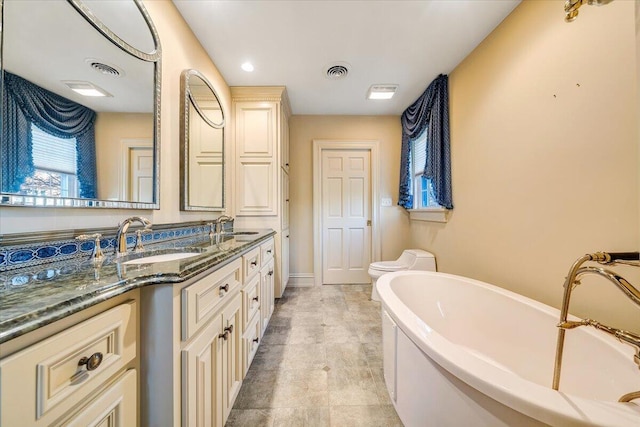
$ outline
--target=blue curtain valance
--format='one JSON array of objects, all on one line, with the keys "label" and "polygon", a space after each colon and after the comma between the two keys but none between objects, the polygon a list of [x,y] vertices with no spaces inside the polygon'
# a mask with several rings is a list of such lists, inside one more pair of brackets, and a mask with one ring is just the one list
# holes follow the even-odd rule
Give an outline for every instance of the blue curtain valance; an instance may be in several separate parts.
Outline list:
[{"label": "blue curtain valance", "polygon": [[96,198],[97,188],[95,141],[95,133],[94,128],[96,113],[90,109],[47,90],[11,73],[3,72],[2,168],[2,192],[19,192],[23,180],[34,172],[32,152],[31,127],[32,123],[48,133],[60,138],[76,138],[77,146],[77,177],[80,184],[80,198]]},{"label": "blue curtain valance", "polygon": [[431,180],[433,186],[435,199],[440,205],[448,209],[453,209],[451,183],[450,148],[448,99],[448,76],[441,74],[430,84],[420,98],[404,111],[401,117],[402,135],[399,199],[398,204],[407,209],[413,208],[413,195],[411,189],[413,174],[411,170],[411,143],[426,131],[427,141],[426,162],[423,175]]}]

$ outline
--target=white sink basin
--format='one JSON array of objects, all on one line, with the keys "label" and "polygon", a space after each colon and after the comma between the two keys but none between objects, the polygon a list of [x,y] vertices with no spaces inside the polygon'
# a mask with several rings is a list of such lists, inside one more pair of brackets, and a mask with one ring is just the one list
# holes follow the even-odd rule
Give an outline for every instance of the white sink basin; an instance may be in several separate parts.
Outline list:
[{"label": "white sink basin", "polygon": [[127,261],[122,264],[126,265],[132,265],[154,263],[171,261],[189,258],[202,254],[198,252],[179,252],[177,253],[170,253],[144,257],[139,258]]}]

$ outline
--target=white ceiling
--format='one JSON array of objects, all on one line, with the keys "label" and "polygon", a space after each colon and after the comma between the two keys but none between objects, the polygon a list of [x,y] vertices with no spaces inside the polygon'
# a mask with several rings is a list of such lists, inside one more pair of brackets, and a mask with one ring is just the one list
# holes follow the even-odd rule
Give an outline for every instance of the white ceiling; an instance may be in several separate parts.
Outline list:
[{"label": "white ceiling", "polygon": [[[328,0],[286,1],[266,0],[260,1],[172,0],[230,86],[283,85],[287,87],[294,114],[398,115],[419,97],[431,81],[440,73],[448,74],[516,7],[520,0],[462,0],[366,1]],[[391,101],[374,101],[365,99],[368,88],[374,84],[399,84],[399,89]],[[338,61],[350,64],[350,73],[344,80],[329,80],[323,75],[327,65]],[[256,70],[252,73],[243,72],[239,66],[246,61],[252,62]]]}]

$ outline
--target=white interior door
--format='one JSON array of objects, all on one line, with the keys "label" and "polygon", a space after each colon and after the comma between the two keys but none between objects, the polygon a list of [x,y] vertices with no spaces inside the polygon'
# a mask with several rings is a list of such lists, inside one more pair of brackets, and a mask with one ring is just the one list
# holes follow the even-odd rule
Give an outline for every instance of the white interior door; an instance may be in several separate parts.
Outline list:
[{"label": "white interior door", "polygon": [[369,283],[368,267],[371,261],[371,152],[367,149],[355,149],[351,150],[322,150],[321,169],[322,270],[323,284]]},{"label": "white interior door", "polygon": [[130,168],[129,172],[131,197],[126,200],[130,201],[153,203],[153,168],[154,162],[153,149],[146,147],[132,147],[129,152],[130,158],[129,164]]}]

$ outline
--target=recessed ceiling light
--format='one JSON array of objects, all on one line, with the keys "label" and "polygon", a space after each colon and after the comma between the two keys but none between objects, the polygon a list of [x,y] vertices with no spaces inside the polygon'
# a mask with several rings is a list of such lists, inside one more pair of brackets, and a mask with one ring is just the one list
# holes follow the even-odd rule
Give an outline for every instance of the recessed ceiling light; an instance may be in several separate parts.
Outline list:
[{"label": "recessed ceiling light", "polygon": [[89,82],[85,81],[63,81],[64,84],[72,90],[77,93],[84,96],[97,97],[111,97],[113,96],[103,89]]},{"label": "recessed ceiling light", "polygon": [[247,71],[245,72],[250,72],[254,71],[254,67],[250,62],[246,62],[241,65],[242,70]]},{"label": "recessed ceiling light", "polygon": [[367,99],[376,100],[387,100],[392,98],[398,88],[398,85],[387,84],[383,85],[372,85],[369,89],[367,93]]}]

